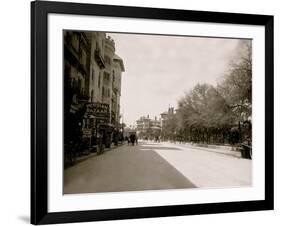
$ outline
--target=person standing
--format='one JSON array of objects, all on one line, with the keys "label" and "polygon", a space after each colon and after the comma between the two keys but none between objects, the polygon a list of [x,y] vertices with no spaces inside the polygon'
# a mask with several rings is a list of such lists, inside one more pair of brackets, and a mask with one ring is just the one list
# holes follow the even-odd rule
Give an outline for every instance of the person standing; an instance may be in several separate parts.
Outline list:
[{"label": "person standing", "polygon": [[135,140],[135,134],[131,134],[130,137],[130,141],[132,144],[132,146],[134,146]]}]

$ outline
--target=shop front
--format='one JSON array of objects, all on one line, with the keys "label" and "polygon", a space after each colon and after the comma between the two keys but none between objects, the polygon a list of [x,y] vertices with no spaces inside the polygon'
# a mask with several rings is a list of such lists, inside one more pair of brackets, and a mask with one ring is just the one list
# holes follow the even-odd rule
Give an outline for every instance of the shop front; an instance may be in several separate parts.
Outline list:
[{"label": "shop front", "polygon": [[89,103],[87,104],[86,105],[86,111],[84,117],[84,126],[82,127],[86,128],[91,131],[91,145],[93,149],[97,149],[101,145],[107,148],[111,148],[112,135],[114,128],[110,123],[109,105],[104,103]]}]

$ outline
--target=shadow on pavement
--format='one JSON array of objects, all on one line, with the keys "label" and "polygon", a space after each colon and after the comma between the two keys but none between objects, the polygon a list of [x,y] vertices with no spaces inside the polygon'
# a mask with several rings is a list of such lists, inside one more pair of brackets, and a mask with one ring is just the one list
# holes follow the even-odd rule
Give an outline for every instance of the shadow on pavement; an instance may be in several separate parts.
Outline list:
[{"label": "shadow on pavement", "polygon": [[154,150],[159,148],[163,150],[163,147],[153,147],[153,149],[144,151],[139,151],[144,147],[140,145],[134,146],[126,146],[126,145],[117,151],[108,152],[106,155],[101,155],[97,158],[92,158],[74,167],[64,171],[64,194],[90,193],[109,192],[136,191],[154,190],[173,189],[178,189],[195,188],[196,186],[178,170],[157,153]]}]

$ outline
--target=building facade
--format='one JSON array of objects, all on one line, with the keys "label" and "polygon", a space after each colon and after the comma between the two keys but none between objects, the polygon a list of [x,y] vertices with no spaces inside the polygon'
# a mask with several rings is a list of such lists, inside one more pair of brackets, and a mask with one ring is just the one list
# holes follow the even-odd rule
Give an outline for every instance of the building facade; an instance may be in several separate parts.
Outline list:
[{"label": "building facade", "polygon": [[122,126],[120,123],[120,106],[121,88],[122,74],[125,70],[123,61],[116,53],[113,58],[113,62],[112,79],[112,101],[111,105],[112,113],[112,124],[116,125],[114,126],[120,129]]},{"label": "building facade", "polygon": [[168,119],[173,116],[174,116],[174,109],[173,107],[169,107],[168,110],[169,111],[166,111],[160,114],[161,117],[160,118],[161,130],[163,131],[164,128],[165,130],[166,125],[167,127]]},{"label": "building facade", "polygon": [[[105,146],[110,146],[114,131],[118,131],[120,122],[120,106],[121,86],[122,72],[125,72],[123,61],[120,57],[115,54],[115,45],[114,41],[111,37],[107,36],[105,32],[84,32],[64,31],[64,48],[65,56],[64,85],[65,109],[64,114],[67,119],[65,122],[65,131],[71,131],[73,133],[74,127],[73,122],[73,118],[77,119],[74,124],[79,124],[77,129],[91,138],[95,138],[99,136],[105,136],[108,144]],[[77,136],[77,134],[72,134],[73,136]],[[72,113],[73,117],[69,117]]]},{"label": "building facade", "polygon": [[64,132],[64,143],[75,142],[80,135],[82,128],[83,106],[88,100],[88,95],[86,85],[87,78],[89,73],[90,65],[90,42],[88,38],[85,33],[72,31],[64,31]]},{"label": "building facade", "polygon": [[176,135],[176,122],[175,118],[176,116],[176,112],[173,107],[169,107],[168,110],[160,114],[161,118],[160,117],[161,125],[161,139],[164,140],[173,140]]},{"label": "building facade", "polygon": [[138,119],[136,123],[137,123],[137,131],[139,138],[144,139],[155,139],[155,137],[159,137],[161,133],[161,123],[160,119],[157,119],[157,117],[153,118],[150,118],[149,115],[147,116],[143,116]]}]

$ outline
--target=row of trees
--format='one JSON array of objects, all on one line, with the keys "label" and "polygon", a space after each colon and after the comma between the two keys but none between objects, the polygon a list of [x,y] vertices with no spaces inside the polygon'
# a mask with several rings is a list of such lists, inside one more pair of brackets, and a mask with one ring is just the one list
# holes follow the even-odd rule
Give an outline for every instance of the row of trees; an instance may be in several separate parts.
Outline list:
[{"label": "row of trees", "polygon": [[246,140],[251,141],[251,125],[252,103],[252,51],[250,41],[243,40],[238,45],[239,53],[229,66],[229,68],[220,82],[216,87],[209,84],[198,84],[181,98],[178,103],[178,108],[175,114],[169,114],[162,130],[162,136],[168,139],[177,140],[181,140],[204,143],[228,143],[235,144]]}]

